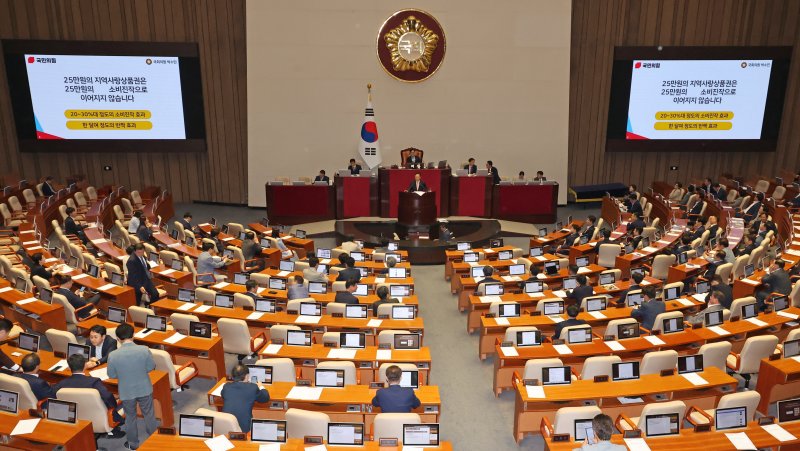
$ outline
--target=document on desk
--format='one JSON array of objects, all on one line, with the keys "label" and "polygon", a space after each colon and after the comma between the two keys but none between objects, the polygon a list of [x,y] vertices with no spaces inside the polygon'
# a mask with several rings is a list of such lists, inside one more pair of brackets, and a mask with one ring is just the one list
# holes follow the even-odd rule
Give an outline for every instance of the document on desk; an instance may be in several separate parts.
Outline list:
[{"label": "document on desk", "polygon": [[271,443],[269,444],[260,444],[259,447],[258,451],[281,451],[281,444],[279,443]]},{"label": "document on desk", "polygon": [[177,248],[181,246],[183,244],[180,242],[174,242],[176,243],[171,243],[167,245],[167,247],[172,248]]},{"label": "document on desk", "polygon": [[221,397],[222,395],[222,390],[226,383],[224,382],[223,382],[211,392],[211,395],[218,397]]},{"label": "document on desk", "polygon": [[501,277],[505,282],[521,281],[521,278],[518,276],[503,276]]},{"label": "document on desk", "polygon": [[598,320],[608,318],[602,312],[598,311],[591,311],[593,312],[588,312],[589,315]]},{"label": "document on desk", "polygon": [[488,248],[484,248],[483,252],[486,254],[490,254],[496,252],[492,249]]},{"label": "document on desk", "polygon": [[148,329],[143,329],[135,334],[133,338],[144,338],[156,331],[154,329],[146,330]]},{"label": "document on desk", "polygon": [[555,323],[559,323],[565,320],[564,319],[564,318],[559,315],[549,315],[548,318]]},{"label": "document on desk", "polygon": [[328,265],[331,261],[331,259],[321,259],[320,262],[322,264]]},{"label": "document on desk", "polygon": [[338,359],[351,360],[355,358],[356,354],[356,349],[346,349],[336,348],[334,349],[330,349],[327,357],[330,359]]},{"label": "document on desk", "polygon": [[96,377],[102,381],[109,379],[109,377],[107,371],[107,366],[102,368],[90,371],[89,373],[92,377]]},{"label": "document on desk", "polygon": [[650,451],[649,446],[643,438],[624,438],[623,440],[629,451]]},{"label": "document on desk", "polygon": [[259,320],[265,313],[266,312],[262,312],[254,311],[245,318],[248,320]]},{"label": "document on desk", "polygon": [[766,326],[769,324],[765,322],[756,318],[748,318],[745,320],[757,326],[762,327]]},{"label": "document on desk", "polygon": [[35,297],[31,297],[29,298],[20,300],[16,302],[16,305],[22,305],[37,301],[37,299]]},{"label": "document on desk", "polygon": [[263,349],[262,353],[267,354],[278,354],[280,351],[283,345],[279,344],[269,344]]},{"label": "document on desk", "polygon": [[186,336],[178,332],[177,332],[168,338],[163,340],[163,342],[170,344],[175,344],[185,338],[186,338]]},{"label": "document on desk", "polygon": [[24,246],[29,246],[37,244],[39,244],[39,242],[35,240],[31,240],[33,241],[26,241],[21,244]]},{"label": "document on desk", "polygon": [[49,372],[60,371],[62,371],[68,368],[67,361],[64,359],[62,359],[48,369]]},{"label": "document on desk", "polygon": [[279,277],[285,277],[287,276],[292,272],[288,271],[283,270],[285,271],[281,271],[276,275]]},{"label": "document on desk", "polygon": [[295,319],[295,323],[298,324],[318,324],[321,318],[321,316],[300,315]]},{"label": "document on desk", "polygon": [[707,293],[704,293],[700,294],[694,294],[690,296],[698,302],[705,302],[705,299],[707,295]]},{"label": "document on desk", "polygon": [[695,304],[690,300],[683,298],[678,298],[680,299],[676,299],[676,301],[685,306],[694,306]]},{"label": "document on desk", "polygon": [[475,267],[479,266],[478,263],[474,262],[467,262],[470,267]]},{"label": "document on desk", "polygon": [[658,249],[657,247],[649,246],[647,247],[641,249],[641,250],[648,253],[652,253],[658,251]]},{"label": "document on desk", "polygon": [[226,451],[234,448],[234,445],[230,441],[225,435],[218,435],[218,436],[204,441],[205,445],[212,451]]},{"label": "document on desk", "polygon": [[203,313],[206,312],[212,308],[212,306],[210,305],[203,305],[195,309],[195,312],[199,313]]},{"label": "document on desk", "polygon": [[542,262],[549,260],[544,256],[536,256],[534,257],[537,261]]},{"label": "document on desk", "polygon": [[376,360],[391,360],[392,356],[392,350],[390,349],[378,349],[376,352]]},{"label": "document on desk", "polygon": [[628,397],[620,396],[622,397],[617,397],[618,401],[622,404],[629,404],[640,403],[644,402],[642,397]]},{"label": "document on desk", "polygon": [[[85,273],[80,273],[82,274],[78,274],[71,276],[72,280],[79,280],[89,276]],[[74,269],[66,265],[62,267],[61,272],[70,272]]]},{"label": "document on desk", "polygon": [[372,328],[377,327],[378,327],[382,324],[382,320],[380,319],[370,319],[367,324],[367,326]]},{"label": "document on desk", "polygon": [[329,449],[323,444],[319,445],[317,445],[312,447],[304,448],[304,451],[326,451]]},{"label": "document on desk", "polygon": [[544,293],[542,292],[539,292],[535,293],[527,293],[529,297],[533,298],[537,298],[544,297]]},{"label": "document on desk", "polygon": [[479,296],[479,300],[483,303],[502,302],[502,300],[500,296]]},{"label": "document on desk", "polygon": [[719,326],[710,326],[712,327],[708,327],[708,329],[716,334],[721,336],[730,335],[730,332]]},{"label": "document on desk", "polygon": [[794,256],[800,256],[800,251],[792,249],[789,249],[785,251],[787,253]]},{"label": "document on desk", "polygon": [[525,385],[526,393],[528,398],[539,399],[544,399],[545,397],[544,387],[537,385]]},{"label": "document on desk", "polygon": [[515,357],[519,356],[519,354],[516,348],[512,346],[501,346],[500,349],[504,356],[509,357]]},{"label": "document on desk", "polygon": [[498,326],[509,326],[510,324],[508,318],[494,318],[495,321]]},{"label": "document on desk", "polygon": [[744,431],[739,433],[726,433],[725,436],[727,437],[737,450],[754,450],[758,449]]},{"label": "document on desk", "polygon": [[169,275],[175,272],[176,270],[171,268],[169,269],[167,269],[160,272],[160,275],[164,276]]},{"label": "document on desk", "polygon": [[745,279],[741,279],[742,281],[743,282],[752,285],[760,285],[761,282],[759,281],[746,278]]},{"label": "document on desk", "polygon": [[377,284],[385,283],[386,279],[385,278],[377,277],[374,279],[374,283]]},{"label": "document on desk", "polygon": [[323,387],[300,387],[294,386],[287,395],[287,399],[291,399],[313,401],[319,400],[322,393]]},{"label": "document on desk", "polygon": [[1,288],[0,289],[0,293],[5,293],[3,292],[11,291],[13,288],[9,286]]},{"label": "document on desk", "polygon": [[572,353],[574,352],[566,345],[561,344],[563,345],[553,345],[553,348],[561,355],[573,354]]},{"label": "document on desk", "polygon": [[800,318],[800,315],[794,314],[787,312],[783,311],[779,311],[778,313],[777,311],[777,315],[781,316],[795,320],[799,318]]},{"label": "document on desk", "polygon": [[558,297],[561,298],[566,298],[567,296],[566,292],[563,290],[555,290],[557,291],[553,291],[553,294]]},{"label": "document on desk", "polygon": [[623,351],[626,349],[625,348],[622,344],[617,341],[606,341],[604,342],[611,350],[616,351]]},{"label": "document on desk", "polygon": [[177,310],[184,311],[189,311],[193,309],[193,308],[197,306],[198,305],[191,302],[184,302],[181,306],[177,308]]},{"label": "document on desk", "polygon": [[587,274],[592,272],[592,270],[586,267],[581,267],[577,269],[577,274]]},{"label": "document on desk", "polygon": [[680,375],[695,386],[708,385],[707,381],[697,373],[684,373]]},{"label": "document on desk", "polygon": [[215,289],[222,289],[231,284],[227,282],[219,282],[212,287]]},{"label": "document on desk", "polygon": [[797,439],[794,435],[790,433],[786,430],[779,424],[770,424],[760,426],[767,432],[771,435],[777,440],[781,442],[792,441]]},{"label": "document on desk", "polygon": [[27,434],[33,432],[40,421],[40,418],[32,419],[20,420],[13,429],[10,433],[10,435],[20,435]]},{"label": "document on desk", "polygon": [[799,363],[800,363],[800,356],[793,356],[795,357],[791,357],[791,359]]},{"label": "document on desk", "polygon": [[118,287],[118,285],[110,283],[109,283],[99,287],[98,290],[103,291],[107,291]]},{"label": "document on desk", "polygon": [[663,345],[666,343],[657,336],[647,335],[649,336],[644,336],[644,340],[645,339],[653,345]]}]

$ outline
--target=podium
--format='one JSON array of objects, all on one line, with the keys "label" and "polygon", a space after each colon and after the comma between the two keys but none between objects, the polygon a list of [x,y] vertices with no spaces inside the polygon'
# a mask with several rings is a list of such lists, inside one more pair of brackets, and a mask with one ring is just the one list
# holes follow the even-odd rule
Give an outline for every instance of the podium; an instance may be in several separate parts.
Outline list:
[{"label": "podium", "polygon": [[420,233],[427,234],[433,238],[438,235],[438,230],[435,226],[437,221],[436,194],[432,192],[428,192],[421,194],[414,192],[399,192],[398,207],[398,226],[400,235],[405,236],[409,234]]}]

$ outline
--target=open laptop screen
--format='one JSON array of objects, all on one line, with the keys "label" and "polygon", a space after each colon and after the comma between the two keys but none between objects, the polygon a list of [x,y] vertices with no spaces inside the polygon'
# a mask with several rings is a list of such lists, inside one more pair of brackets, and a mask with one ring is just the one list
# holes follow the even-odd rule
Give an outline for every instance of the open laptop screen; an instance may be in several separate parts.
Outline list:
[{"label": "open laptop screen", "polygon": [[364,442],[364,423],[328,423],[328,437],[327,444],[330,445],[361,446]]},{"label": "open laptop screen", "polygon": [[683,356],[679,356],[678,361],[678,373],[681,374],[699,372],[703,371],[703,354],[697,354],[695,355]]},{"label": "open laptop screen", "polygon": [[439,424],[435,423],[424,423],[420,424],[403,424],[403,440],[402,442],[404,446],[439,446]]},{"label": "open laptop screen", "polygon": [[639,362],[622,362],[618,363],[612,363],[612,380],[616,381],[638,379],[639,377]]},{"label": "open laptop screen", "polygon": [[11,391],[4,390],[0,390],[0,411],[3,411],[11,413],[16,414],[18,410],[18,393]]},{"label": "open laptop screen", "polygon": [[646,436],[651,437],[655,436],[678,435],[680,428],[678,414],[676,413],[669,414],[665,414],[649,415],[645,417],[645,424]]},{"label": "open laptop screen", "polygon": [[782,423],[785,422],[797,421],[800,420],[800,398],[796,398],[777,402],[778,421]]},{"label": "open laptop screen", "polygon": [[213,437],[213,432],[214,418],[209,416],[194,415],[180,414],[179,423],[179,435],[182,436],[192,437],[211,438]]},{"label": "open laptop screen", "polygon": [[287,433],[286,421],[281,420],[251,419],[251,435],[250,440],[260,442],[285,443],[287,438],[286,431]]},{"label": "open laptop screen", "polygon": [[67,423],[75,423],[77,419],[77,403],[49,398],[47,405],[47,419]]},{"label": "open laptop screen", "polygon": [[556,385],[571,384],[571,368],[568,366],[560,366],[558,367],[546,367],[542,369],[542,385]]},{"label": "open laptop screen", "polygon": [[715,430],[724,430],[729,429],[742,428],[747,426],[747,410],[745,406],[738,407],[715,409]]}]

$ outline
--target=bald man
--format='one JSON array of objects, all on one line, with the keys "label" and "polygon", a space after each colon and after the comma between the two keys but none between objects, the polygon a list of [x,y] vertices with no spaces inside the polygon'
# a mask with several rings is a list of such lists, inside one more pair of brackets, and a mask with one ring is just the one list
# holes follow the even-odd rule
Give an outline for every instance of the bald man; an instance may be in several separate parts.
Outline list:
[{"label": "bald man", "polygon": [[421,180],[421,176],[418,172],[414,177],[414,181],[411,182],[407,191],[412,192],[418,191],[427,192],[428,188],[424,181]]}]

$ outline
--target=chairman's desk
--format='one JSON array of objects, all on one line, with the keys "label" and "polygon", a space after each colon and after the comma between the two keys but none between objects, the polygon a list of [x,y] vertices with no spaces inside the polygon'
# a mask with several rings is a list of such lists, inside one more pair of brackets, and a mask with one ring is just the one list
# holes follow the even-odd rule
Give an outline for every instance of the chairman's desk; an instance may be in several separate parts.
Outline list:
[{"label": "chairman's desk", "polygon": [[19,421],[33,419],[27,411],[14,414],[0,411],[0,434],[3,438],[0,442],[0,449],[41,450],[50,450],[56,447],[62,447],[67,451],[83,451],[97,448],[94,435],[92,422],[85,420],[78,420],[73,424],[53,420],[41,419],[32,433],[10,436]]},{"label": "chairman's desk", "polygon": [[[150,381],[153,386],[154,408],[156,417],[160,419],[162,426],[170,426],[174,424],[174,416],[171,392],[168,375],[164,372],[157,370],[149,372]],[[55,384],[72,375],[67,365],[57,371],[49,370],[64,358],[55,356],[53,352],[40,349],[37,353],[40,358],[40,365],[39,376],[50,383]],[[17,364],[21,364],[22,359],[29,351],[7,344],[3,344],[0,349]],[[109,378],[103,381],[107,388],[113,393],[118,395],[118,380]],[[105,368],[106,365],[101,365],[90,370]]]},{"label": "chairman's desk", "polygon": [[[363,349],[350,350],[349,355],[345,358],[340,356],[344,350],[326,347],[321,344],[313,344],[309,346],[297,346],[283,345],[265,346],[259,352],[260,358],[290,358],[295,362],[295,366],[300,368],[302,378],[313,379],[314,370],[320,361],[351,361],[355,364],[362,384],[366,384],[378,380],[378,376],[380,365],[386,363],[407,363],[414,364],[418,369],[421,383],[425,385],[430,384],[431,356],[429,348],[424,346],[417,350],[381,350],[374,346],[369,346]],[[388,358],[385,353],[380,351],[390,352]]]},{"label": "chairman's desk", "polygon": [[778,401],[797,397],[800,393],[800,362],[797,356],[792,358],[783,358],[776,360],[762,359],[759,370],[756,391],[762,395],[758,406],[758,411],[764,415],[768,415],[769,405]]},{"label": "chairman's desk", "polygon": [[[796,437],[797,439],[784,442],[779,441],[765,430],[756,422],[749,423],[747,427],[720,431],[696,432],[690,428],[682,428],[679,435],[670,436],[645,438],[646,443],[651,451],[679,451],[697,449],[701,448],[705,451],[729,451],[735,448],[725,433],[739,433],[744,432],[758,449],[768,448],[774,450],[792,451],[800,448],[800,421],[786,423],[780,423],[780,426]],[[569,441],[565,442],[554,442],[549,438],[545,438],[545,444],[547,451],[571,451],[582,446],[582,442]],[[626,446],[622,435],[616,434],[611,437],[611,443]]]},{"label": "chairman's desk", "polygon": [[[253,414],[255,418],[260,418],[281,420],[285,419],[286,410],[293,408],[326,413],[335,422],[365,423],[366,431],[371,431],[375,415],[381,413],[370,404],[377,390],[370,388],[368,384],[364,385],[349,385],[339,388],[323,388],[319,398],[315,400],[302,400],[290,397],[290,391],[297,386],[293,382],[276,382],[265,386],[270,396],[270,401],[263,403],[256,403],[253,408]],[[429,423],[438,423],[441,403],[438,386],[422,385],[414,391],[422,404],[411,412],[420,414],[422,422]],[[214,394],[226,380],[219,380],[208,393],[209,404],[218,410],[222,409],[223,401],[221,397]]]},{"label": "chairman's desk", "polygon": [[[209,447],[204,443],[205,439],[201,438],[183,437],[175,435],[166,435],[155,433],[145,440],[138,449],[144,451],[161,451],[172,448],[190,451],[208,451]],[[331,445],[330,448],[339,451],[401,451],[402,446],[388,448],[379,446],[378,442],[366,442],[361,446],[349,446]],[[302,451],[313,445],[305,445],[302,439],[290,439],[280,445],[280,451]],[[243,450],[258,451],[264,443],[247,441],[233,441],[236,450]],[[429,451],[452,451],[452,446],[450,442],[440,442],[440,446],[434,447],[427,446],[423,449]]]},{"label": "chairman's desk", "polygon": [[[662,376],[658,374],[643,375],[638,380],[598,382],[591,380],[574,380],[571,384],[544,386],[544,398],[529,398],[526,387],[521,379],[515,377],[514,385],[515,393],[514,438],[519,443],[526,434],[538,433],[543,418],[553,419],[559,408],[595,405],[612,418],[624,414],[630,417],[638,417],[646,404],[666,400],[680,400],[703,409],[710,409],[715,407],[719,398],[725,394],[735,392],[738,381],[717,367],[710,367],[697,374],[708,383],[697,386],[681,375]],[[618,398],[642,397],[642,402],[623,403]]]},{"label": "chairman's desk", "polygon": [[557,206],[559,186],[557,182],[529,182],[525,184],[504,184],[494,185],[492,200],[492,216],[497,219],[534,223],[555,223],[557,215]]},{"label": "chairman's desk", "polygon": [[[480,318],[481,322],[479,348],[479,357],[483,360],[488,356],[494,354],[496,341],[504,339],[506,328],[511,327],[526,327],[533,326],[544,332],[550,332],[558,322],[565,321],[568,317],[564,314],[549,316],[541,315],[537,316],[523,315],[518,317],[502,318],[488,318],[484,316]],[[599,318],[590,313],[584,312],[579,313],[578,318],[586,321],[596,335],[603,336],[607,323],[612,320],[630,318],[633,307],[612,307],[600,312],[603,316]],[[690,298],[683,298],[666,302],[666,311],[684,311],[704,304]]]},{"label": "chairman's desk", "polygon": [[335,187],[327,184],[323,185],[291,185],[265,184],[267,213],[271,221],[284,224],[296,224],[336,219]]},{"label": "chairman's desk", "polygon": [[178,313],[196,315],[200,320],[215,323],[221,318],[245,320],[253,332],[262,332],[274,325],[296,325],[302,327],[311,327],[317,342],[322,342],[322,335],[326,332],[353,331],[366,332],[367,345],[375,345],[377,341],[377,335],[383,330],[407,330],[424,335],[424,324],[421,316],[410,320],[381,319],[373,318],[340,318],[325,314],[319,317],[317,322],[308,322],[309,317],[296,314],[290,314],[285,311],[276,313],[256,312],[239,308],[210,307],[207,311],[198,312],[199,304],[194,305],[171,299],[162,299],[150,305],[159,314],[167,316],[173,313]]}]

